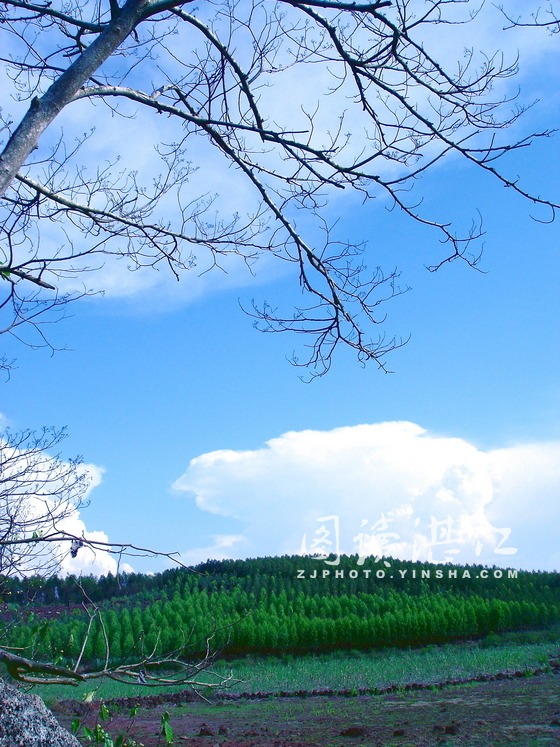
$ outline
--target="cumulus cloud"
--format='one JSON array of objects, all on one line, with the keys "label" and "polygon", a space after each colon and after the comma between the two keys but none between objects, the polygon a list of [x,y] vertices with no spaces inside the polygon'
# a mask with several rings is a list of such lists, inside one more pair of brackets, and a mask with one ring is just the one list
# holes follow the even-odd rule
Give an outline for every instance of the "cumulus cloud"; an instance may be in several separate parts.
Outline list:
[{"label": "cumulus cloud", "polygon": [[[109,537],[104,531],[88,529],[78,510],[73,510],[59,524],[59,529],[73,536],[82,538],[87,542],[78,551],[75,557],[70,554],[70,542],[62,543],[59,549],[61,560],[59,574],[64,576],[69,574],[102,576],[111,573],[115,575],[118,571],[125,572],[134,572],[133,566],[123,561],[119,564],[114,556],[101,550],[95,550],[87,545],[88,541],[102,546],[109,543]],[[86,468],[91,477],[88,494],[102,481],[104,470],[96,465],[88,464]]]},{"label": "cumulus cloud", "polygon": [[[175,489],[193,494],[200,510],[237,518],[246,538],[242,548],[249,555],[326,551],[357,552],[363,555],[383,555],[439,562],[481,562],[505,566],[551,568],[559,564],[551,531],[559,512],[553,498],[560,471],[560,444],[534,444],[484,452],[463,439],[434,434],[411,422],[389,422],[345,427],[326,432],[312,431],[290,432],[267,442],[263,448],[247,451],[223,450],[204,454],[192,460],[184,474],[173,484]],[[538,497],[543,509],[541,515],[527,522]],[[228,548],[233,557],[237,548]]]},{"label": "cumulus cloud", "polygon": [[[28,575],[37,573],[86,574],[99,575],[117,571],[117,560],[101,550],[94,551],[86,543],[108,543],[108,537],[103,531],[89,531],[80,515],[80,510],[86,503],[92,490],[102,482],[104,470],[93,464],[77,464],[59,459],[48,452],[59,443],[63,434],[46,429],[43,433],[24,432],[0,437],[0,539],[9,541],[23,538],[46,537],[44,542],[0,545],[0,568],[4,573]],[[58,537],[66,535],[84,539],[84,544],[72,558],[72,539],[59,541]],[[121,565],[122,570],[132,570],[130,566]]]},{"label": "cumulus cloud", "polygon": [[495,523],[500,517],[506,517],[512,529],[512,536],[518,546],[520,559],[531,555],[533,568],[560,569],[560,547],[558,543],[558,530],[560,515],[560,507],[558,499],[558,486],[560,482],[560,444],[556,442],[536,444],[521,444],[491,452],[491,465],[494,495],[487,512],[490,520]]},{"label": "cumulus cloud", "polygon": [[[80,548],[75,558],[72,557],[67,548],[65,548],[58,574],[64,576],[72,574],[76,576],[85,575],[101,576],[110,573],[114,575],[118,572],[134,572],[134,568],[127,563],[118,563],[114,556],[102,551],[95,551],[90,547],[86,545]],[[109,538],[103,531],[88,531],[84,522],[76,514],[64,529],[83,538],[87,541],[97,543],[109,543]]]}]

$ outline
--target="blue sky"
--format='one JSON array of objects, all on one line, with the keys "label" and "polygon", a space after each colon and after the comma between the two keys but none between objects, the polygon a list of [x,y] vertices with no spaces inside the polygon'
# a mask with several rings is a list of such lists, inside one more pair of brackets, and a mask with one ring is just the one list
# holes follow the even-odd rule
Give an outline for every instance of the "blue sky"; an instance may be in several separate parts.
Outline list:
[{"label": "blue sky", "polygon": [[[480,273],[457,261],[432,274],[425,269],[442,255],[437,235],[391,211],[380,201],[361,205],[351,199],[335,202],[331,209],[341,236],[368,239],[367,260],[372,266],[398,267],[411,291],[387,304],[386,332],[411,341],[386,359],[391,375],[358,364],[347,351],[338,355],[329,374],[306,385],[287,360],[300,339],[258,333],[238,307],[255,299],[276,301],[298,297],[294,278],[277,266],[257,267],[256,276],[209,277],[193,297],[163,280],[123,299],[110,295],[78,302],[68,309],[70,316],[53,327],[51,337],[65,352],[32,351],[4,339],[6,353],[18,357],[18,368],[0,386],[0,413],[12,429],[68,426],[64,457],[80,454],[104,473],[81,517],[90,531],[104,531],[113,542],[128,541],[166,551],[178,550],[188,564],[210,557],[242,557],[298,551],[305,534],[308,544],[323,524],[334,542],[333,522],[317,519],[338,516],[342,551],[355,551],[360,533],[366,550],[438,560],[476,561],[526,568],[560,568],[555,528],[560,517],[557,496],[560,473],[560,296],[558,292],[560,223],[544,224],[531,219],[547,215],[485,176],[453,160],[436,168],[417,187],[425,205],[467,227],[479,208],[484,216],[484,253]],[[558,201],[559,140],[556,136],[511,156],[506,171],[521,174],[528,188]],[[527,116],[527,130],[558,126],[559,96],[552,58],[536,54],[522,85],[543,100]],[[160,570],[162,562],[133,560],[137,570]],[[499,544],[516,552],[495,552]]]}]

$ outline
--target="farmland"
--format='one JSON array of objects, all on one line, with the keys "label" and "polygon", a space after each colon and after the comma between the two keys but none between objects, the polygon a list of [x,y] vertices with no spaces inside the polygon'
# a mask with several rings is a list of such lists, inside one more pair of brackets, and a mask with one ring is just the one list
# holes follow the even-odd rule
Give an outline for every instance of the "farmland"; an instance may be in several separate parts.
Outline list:
[{"label": "farmland", "polygon": [[[551,657],[560,651],[558,643],[519,644],[504,642],[499,645],[458,644],[407,651],[392,651],[369,654],[334,654],[316,657],[249,659],[229,663],[237,676],[248,678],[226,697],[215,694],[210,703],[201,700],[182,700],[181,695],[161,694],[146,701],[107,683],[96,695],[106,699],[109,716],[100,722],[98,701],[89,704],[54,699],[54,707],[60,721],[68,727],[79,718],[81,728],[99,723],[113,736],[126,733],[147,747],[164,746],[161,721],[167,713],[176,744],[229,747],[340,747],[345,744],[405,747],[447,744],[475,747],[522,747],[560,744],[560,675],[550,665]],[[139,705],[133,719],[129,718],[131,701]],[[442,678],[466,681],[455,684],[442,685]],[[107,700],[126,693],[128,699],[118,702]]]},{"label": "farmland", "polygon": [[[506,639],[489,644],[483,641],[431,646],[408,650],[383,650],[367,652],[334,652],[330,654],[310,656],[258,657],[250,656],[228,662],[219,660],[213,668],[223,676],[231,672],[240,682],[223,692],[227,695],[261,693],[274,694],[333,690],[355,694],[364,689],[381,691],[392,686],[403,687],[412,683],[420,683],[425,686],[434,686],[445,680],[463,680],[519,672],[530,673],[540,669],[548,670],[550,658],[557,655],[560,645],[560,633],[551,632],[547,637],[557,639],[545,641],[543,635],[533,635],[541,642],[529,643],[517,643]],[[184,688],[174,687],[153,689],[139,685],[128,686],[106,678],[99,686],[86,683],[76,686],[42,686],[33,688],[50,706],[61,700],[72,699],[79,701],[92,694],[96,701],[124,698],[141,698],[147,696],[180,693]]]},{"label": "farmland", "polygon": [[[83,672],[136,661],[145,663],[147,683],[122,684],[107,678],[83,681],[77,687],[44,685],[34,687],[67,727],[73,723],[83,739],[96,724],[110,735],[127,735],[147,747],[162,746],[173,731],[173,743],[227,747],[339,747],[346,743],[392,747],[442,744],[517,746],[560,745],[559,677],[560,633],[560,580],[557,573],[509,572],[477,566],[441,567],[403,561],[343,557],[331,567],[315,558],[286,557],[241,561],[210,561],[190,571],[174,569],[155,576],[123,574],[119,577],[9,580],[5,585],[1,624],[5,641],[27,655],[71,666],[80,650]],[[165,670],[165,656],[181,656],[195,663],[207,638],[221,653],[210,669],[199,672],[196,688],[154,686]],[[231,674],[231,687],[210,687]]]}]

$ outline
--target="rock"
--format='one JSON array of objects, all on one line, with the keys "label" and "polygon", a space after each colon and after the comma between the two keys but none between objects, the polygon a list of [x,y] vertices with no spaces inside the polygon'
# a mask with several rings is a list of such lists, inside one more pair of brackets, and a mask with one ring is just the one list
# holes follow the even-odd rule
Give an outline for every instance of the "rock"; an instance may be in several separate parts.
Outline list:
[{"label": "rock", "polygon": [[0,747],[80,747],[78,740],[59,725],[54,716],[46,707],[41,699],[35,695],[23,693],[0,679]]},{"label": "rock", "polygon": [[364,727],[353,726],[341,732],[341,736],[352,737],[362,737],[366,735],[366,731]]}]

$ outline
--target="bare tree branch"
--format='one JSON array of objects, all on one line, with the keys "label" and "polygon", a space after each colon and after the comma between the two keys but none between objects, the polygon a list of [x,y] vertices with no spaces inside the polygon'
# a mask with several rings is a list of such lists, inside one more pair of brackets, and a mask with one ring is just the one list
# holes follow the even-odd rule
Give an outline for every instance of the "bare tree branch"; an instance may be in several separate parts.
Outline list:
[{"label": "bare tree branch", "polygon": [[508,23],[504,28],[506,30],[516,27],[546,28],[552,33],[560,33],[560,13],[550,0],[550,2],[546,2],[530,15],[530,20],[523,20],[523,16],[520,15],[514,18],[501,4],[496,6],[502,12]]},{"label": "bare tree branch", "polygon": [[[361,360],[373,360],[384,371],[386,354],[403,343],[401,339],[370,334],[386,320],[381,306],[402,292],[396,270],[366,269],[364,242],[335,234],[329,200],[334,190],[352,190],[365,199],[386,198],[412,220],[437,231],[450,252],[428,264],[432,270],[455,258],[477,264],[479,228],[459,234],[444,216],[429,213],[409,189],[436,164],[457,156],[531,203],[548,208],[553,218],[559,202],[533,192],[501,166],[509,154],[553,133],[549,129],[508,140],[502,133],[520,120],[525,106],[495,91],[517,75],[517,60],[506,61],[499,50],[470,51],[453,61],[424,32],[436,26],[442,40],[453,25],[475,23],[482,7],[473,0],[400,0],[359,3],[332,0],[214,1],[201,10],[185,0],[106,2],[89,6],[4,0],[1,33],[6,40],[4,60],[13,81],[15,95],[31,103],[15,129],[5,114],[4,126],[9,135],[0,157],[0,309],[7,318],[2,330],[21,336],[29,325],[37,331],[53,309],[91,292],[87,285],[77,294],[74,283],[87,271],[101,277],[106,256],[126,257],[133,268],[165,266],[177,278],[196,266],[200,249],[208,266],[221,266],[222,257],[237,255],[251,267],[266,252],[293,265],[303,298],[292,310],[282,311],[270,302],[254,306],[265,331],[289,331],[306,334],[308,356],[297,361],[317,376],[328,370],[338,345],[350,346]],[[162,169],[139,173],[133,164],[94,166],[84,153],[97,132],[77,136],[77,146],[63,135],[53,144],[54,123],[77,108],[114,129],[135,120],[160,122],[166,134],[152,142]],[[224,195],[212,195],[197,187],[211,153],[231,183],[231,193],[247,189],[250,208],[218,210]],[[313,74],[310,93],[289,90],[289,77]],[[52,229],[63,239],[56,249],[45,238]],[[534,16],[535,25],[552,25],[555,16]],[[37,344],[48,344],[39,330]]]},{"label": "bare tree branch", "polygon": [[[64,528],[65,523],[76,518],[78,509],[84,506],[91,476],[78,459],[65,461],[46,452],[57,447],[65,435],[64,430],[46,429],[41,432],[6,433],[0,440],[0,593],[6,579],[11,576],[51,575],[57,571],[66,557],[90,552],[129,557],[158,557],[196,573],[182,562],[179,553],[157,551],[129,543],[117,543],[94,539],[84,534],[78,535]],[[89,597],[81,581],[76,580],[84,599],[82,606],[88,621],[81,645],[73,663],[64,665],[39,660],[32,645],[29,657],[22,655],[22,650],[15,651],[0,645],[0,660],[14,679],[24,683],[73,684],[106,677],[130,684],[140,684],[150,687],[181,685],[193,688],[227,686],[234,683],[233,678],[215,673],[211,668],[227,643],[216,644],[217,637],[236,623],[215,627],[209,619],[208,632],[202,641],[193,639],[193,632],[183,632],[181,648],[162,653],[158,653],[158,641],[149,649],[135,647],[123,657],[116,657],[112,647],[113,643],[105,621],[105,610]],[[103,654],[101,666],[83,665],[86,647],[96,626],[102,632]],[[202,649],[204,654],[186,659],[188,650],[195,653]],[[199,678],[204,671],[208,676],[204,681]]]}]

